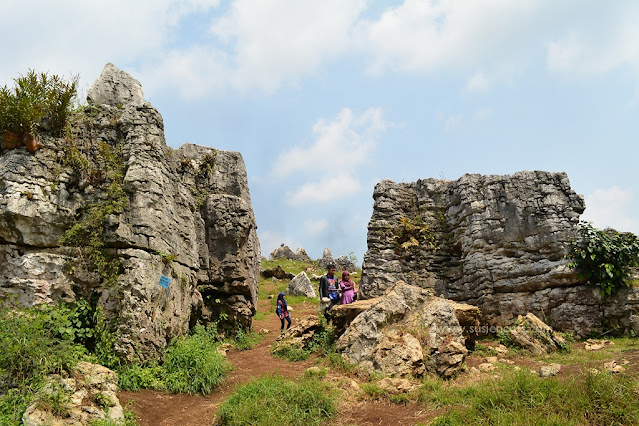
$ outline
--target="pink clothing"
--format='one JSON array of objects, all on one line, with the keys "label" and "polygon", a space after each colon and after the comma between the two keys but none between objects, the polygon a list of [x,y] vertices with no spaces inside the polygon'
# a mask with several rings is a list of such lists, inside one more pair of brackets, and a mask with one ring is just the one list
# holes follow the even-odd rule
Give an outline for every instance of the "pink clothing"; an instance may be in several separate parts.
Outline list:
[{"label": "pink clothing", "polygon": [[355,297],[354,285],[354,281],[341,281],[339,284],[340,288],[342,291],[341,304],[348,304],[353,302]]}]

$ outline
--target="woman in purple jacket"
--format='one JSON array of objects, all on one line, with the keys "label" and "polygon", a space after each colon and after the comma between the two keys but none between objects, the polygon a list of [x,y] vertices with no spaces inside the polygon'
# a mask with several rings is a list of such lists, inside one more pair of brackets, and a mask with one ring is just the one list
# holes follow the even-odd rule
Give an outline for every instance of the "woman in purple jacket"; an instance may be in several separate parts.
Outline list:
[{"label": "woman in purple jacket", "polygon": [[342,279],[339,284],[340,289],[342,294],[341,299],[341,304],[347,304],[351,303],[356,300],[355,291],[355,283],[350,280],[350,274],[347,270],[342,273]]}]

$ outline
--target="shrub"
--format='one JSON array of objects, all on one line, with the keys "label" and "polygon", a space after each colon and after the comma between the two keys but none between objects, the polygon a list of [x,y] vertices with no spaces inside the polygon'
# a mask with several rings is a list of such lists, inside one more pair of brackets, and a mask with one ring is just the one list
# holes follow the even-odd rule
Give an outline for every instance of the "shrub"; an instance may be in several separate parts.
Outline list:
[{"label": "shrub", "polygon": [[68,310],[48,306],[41,309],[10,310],[6,308],[0,308],[0,368],[8,377],[11,383],[16,384],[51,373],[58,373],[69,368],[74,365],[87,353],[83,346],[74,343],[73,339],[57,334],[55,330],[59,318],[70,314]]},{"label": "shrub", "polygon": [[318,425],[333,417],[337,412],[337,405],[333,391],[320,381],[307,379],[295,382],[285,379],[280,376],[266,376],[240,387],[226,401],[222,403],[218,411],[218,424],[225,425],[251,424],[256,425],[306,425],[313,424]]},{"label": "shrub", "polygon": [[[11,310],[6,307],[0,307],[0,424],[19,424],[22,414],[44,384],[44,378],[47,374],[56,373],[68,370],[86,354],[86,348],[75,343],[69,335],[60,335],[56,329],[59,322],[70,315],[70,310],[60,307],[45,306],[40,309],[31,309]],[[64,395],[60,392],[51,394],[51,398],[41,401],[57,410],[64,410]]]},{"label": "shrub", "polygon": [[166,386],[164,380],[163,368],[155,362],[150,363],[145,365],[133,364],[121,368],[118,372],[118,384],[120,388],[124,390],[135,391],[142,389],[166,390]]},{"label": "shrub", "polygon": [[166,389],[175,393],[197,393],[208,394],[218,385],[222,382],[231,368],[229,361],[216,351],[219,344],[215,342],[216,336],[212,336],[204,327],[196,327],[193,334],[187,338],[177,338],[167,349],[163,366],[166,376]]},{"label": "shrub", "polygon": [[160,366],[154,361],[144,365],[132,364],[121,368],[118,373],[119,383],[120,388],[133,391],[144,389],[166,390],[176,393],[197,393],[208,394],[223,381],[230,370],[231,366],[226,357],[218,353],[219,341],[217,343],[216,326],[206,328],[199,326],[194,328],[191,335],[175,339],[171,343],[165,353],[165,362]]},{"label": "shrub", "polygon": [[10,89],[5,86],[0,89],[0,131],[8,130],[15,133],[33,132],[44,118],[47,122],[46,127],[54,137],[61,135],[71,111],[76,94],[78,77],[74,77],[68,82],[56,75],[50,76],[46,73],[37,73],[30,69],[26,75],[14,79],[14,88]]},{"label": "shrub", "polygon": [[630,285],[629,277],[632,267],[639,266],[639,238],[631,233],[619,233],[613,230],[598,230],[588,223],[580,222],[579,227],[580,240],[572,243],[570,256],[573,260],[569,263],[570,267],[578,271],[580,279],[591,283],[600,285],[602,297],[613,293],[618,287]]}]

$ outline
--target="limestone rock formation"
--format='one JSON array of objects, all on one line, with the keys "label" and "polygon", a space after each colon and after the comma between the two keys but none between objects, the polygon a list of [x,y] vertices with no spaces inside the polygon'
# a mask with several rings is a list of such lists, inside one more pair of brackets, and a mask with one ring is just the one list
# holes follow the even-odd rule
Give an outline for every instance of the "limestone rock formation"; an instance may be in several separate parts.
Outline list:
[{"label": "limestone rock formation", "polygon": [[455,307],[447,300],[434,296],[430,290],[409,285],[399,280],[385,295],[356,317],[337,342],[337,348],[348,362],[355,363],[368,370],[379,370],[388,375],[398,377],[418,377],[429,371],[444,377],[450,377],[460,371],[467,352],[459,323],[455,315]]},{"label": "limestone rock formation", "polygon": [[107,63],[105,66],[101,75],[91,87],[87,94],[87,100],[94,104],[102,104],[116,107],[125,105],[142,106],[145,102],[143,91],[141,84],[127,73],[120,70],[111,63]]},{"label": "limestone rock formation", "polygon": [[[71,377],[63,378],[58,375],[51,376],[47,385],[43,387],[36,399],[25,411],[22,418],[23,424],[31,426],[48,425],[86,425],[100,420],[119,423],[124,421],[123,409],[116,395],[118,379],[116,373],[105,367],[81,361],[71,372]],[[69,396],[70,402],[69,407],[65,416],[59,416],[47,409],[47,405],[39,403],[40,397],[45,393],[51,393],[55,391],[61,392]]]},{"label": "limestone rock formation", "polygon": [[289,348],[293,348],[299,350],[304,349],[308,349],[316,334],[320,330],[320,326],[318,317],[314,315],[311,315],[300,319],[293,322],[292,326],[281,335],[277,339],[273,346],[272,351],[273,353],[284,352]]},{"label": "limestone rock formation", "polygon": [[603,304],[598,286],[580,284],[577,274],[566,266],[570,240],[578,237],[577,227],[579,216],[585,209],[583,198],[572,190],[566,174],[537,171],[525,171],[511,175],[499,176],[465,175],[455,181],[431,179],[425,179],[410,183],[395,183],[386,179],[376,185],[373,196],[375,203],[368,229],[368,250],[364,257],[360,296],[367,298],[379,296],[398,279],[409,279],[411,283],[433,290],[444,297],[478,306],[482,313],[481,324],[504,326],[512,324],[518,316],[530,312],[546,316],[554,329],[574,332],[578,337],[602,330],[603,321],[629,328],[628,313],[632,307],[637,307],[639,292],[632,289],[622,289]]},{"label": "limestone rock formation", "polygon": [[287,288],[287,294],[298,295],[304,296],[308,298],[316,298],[316,293],[312,284],[305,271],[302,271],[290,281]]},{"label": "limestone rock formation", "polygon": [[304,248],[298,248],[295,254],[288,246],[284,245],[277,248],[269,255],[269,260],[273,261],[281,258],[285,259],[302,261],[307,262],[311,260]]},{"label": "limestone rock formation", "polygon": [[356,266],[350,259],[345,256],[342,255],[335,259],[335,264],[338,272],[341,274],[342,271],[347,271],[351,272],[356,270]]},{"label": "limestone rock formation", "polygon": [[311,260],[307,253],[305,249],[300,247],[301,248],[298,248],[295,255],[295,259],[301,261],[308,262],[312,261]]},{"label": "limestone rock formation", "polygon": [[296,276],[294,274],[287,272],[280,266],[282,265],[277,265],[276,267],[269,269],[263,270],[261,273],[262,277],[269,278],[273,277],[279,279],[292,279]]},{"label": "limestone rock formation", "polygon": [[269,260],[273,261],[274,260],[282,258],[291,260],[295,258],[295,254],[288,246],[284,245],[275,249],[269,256]]},{"label": "limestone rock formation", "polygon": [[323,252],[322,259],[321,257],[318,261],[318,265],[323,268],[325,269],[329,264],[333,264],[336,262],[335,261],[331,252],[329,248],[325,248]]},{"label": "limestone rock formation", "polygon": [[[162,352],[171,338],[184,333],[195,323],[217,320],[223,312],[228,320],[220,324],[223,329],[250,325],[257,298],[260,252],[244,163],[240,154],[187,144],[175,151],[166,146],[161,114],[148,103],[142,102],[140,84],[108,63],[103,74],[90,90],[92,103],[71,119],[72,131],[64,138],[42,137],[43,148],[32,156],[23,148],[4,152],[0,159],[0,298],[27,306],[60,301],[73,302],[80,298],[94,298],[117,329],[115,350],[118,355],[129,360],[152,357]],[[171,279],[168,289],[158,286],[161,274]]]},{"label": "limestone rock formation", "polygon": [[556,351],[566,347],[567,343],[565,339],[532,313],[529,313],[525,316],[519,316],[514,327],[507,328],[505,332],[512,344],[528,351],[534,355],[541,355]]}]

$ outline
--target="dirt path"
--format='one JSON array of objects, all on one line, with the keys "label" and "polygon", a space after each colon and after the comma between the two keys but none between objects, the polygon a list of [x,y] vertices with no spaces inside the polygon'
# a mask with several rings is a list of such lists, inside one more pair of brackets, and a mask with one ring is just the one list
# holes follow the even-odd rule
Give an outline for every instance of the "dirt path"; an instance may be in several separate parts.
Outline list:
[{"label": "dirt path", "polygon": [[[270,355],[270,348],[279,335],[280,322],[274,313],[259,321],[254,321],[253,326],[256,331],[269,330],[265,335],[260,343],[256,345],[250,350],[242,351],[232,350],[227,353],[228,358],[234,367],[225,383],[209,396],[171,394],[171,393],[146,390],[135,392],[122,391],[117,394],[123,407],[130,402],[139,419],[138,423],[142,426],[164,426],[181,425],[206,426],[211,425],[217,408],[221,402],[232,394],[238,385],[244,384],[264,375],[277,374],[293,379],[300,377],[315,362],[313,358],[300,362],[290,362]],[[270,305],[268,301],[259,301],[258,310],[265,311],[269,309]],[[300,312],[299,315],[309,315],[309,312]]]},{"label": "dirt path", "polygon": [[[143,390],[135,392],[121,391],[118,396],[122,405],[129,404],[138,416],[138,423],[142,426],[208,426],[212,424],[218,406],[235,391],[237,385],[244,384],[264,375],[278,374],[293,380],[301,377],[306,369],[316,364],[316,357],[300,362],[290,362],[270,355],[270,348],[279,335],[280,322],[275,314],[270,314],[271,305],[269,300],[258,301],[258,312],[268,312],[265,318],[253,322],[254,331],[269,330],[260,343],[254,346],[251,350],[243,351],[232,350],[227,353],[228,358],[234,367],[225,383],[208,396],[174,394],[148,390]],[[413,425],[420,422],[426,422],[436,414],[425,410],[423,406],[413,403],[398,405],[385,401],[353,401],[354,397],[340,403],[339,415],[330,423],[334,425],[383,425],[396,426]],[[291,312],[293,320],[316,313],[313,306],[305,306]]]},{"label": "dirt path", "polygon": [[[123,406],[130,403],[138,418],[138,423],[142,426],[209,426],[214,420],[216,411],[222,401],[229,397],[235,390],[238,385],[244,384],[264,375],[276,373],[293,380],[301,377],[306,369],[316,364],[317,356],[303,362],[290,362],[274,357],[270,353],[270,348],[279,335],[280,320],[271,312],[271,303],[268,299],[258,302],[258,312],[267,312],[265,318],[253,321],[254,331],[269,330],[260,342],[250,350],[242,351],[233,350],[227,353],[228,357],[234,368],[224,384],[209,396],[189,395],[179,395],[162,392],[144,390],[136,392],[120,392],[118,396]],[[369,401],[357,399],[354,391],[345,390],[343,399],[339,404],[339,413],[329,424],[334,425],[380,425],[401,426],[422,423],[427,424],[435,417],[444,413],[446,409],[430,410],[424,405],[409,402],[405,405],[394,404],[385,399]],[[604,361],[594,361],[590,363],[579,363],[562,366],[559,376],[566,377],[583,372],[587,367],[601,367]],[[623,357],[631,363],[627,367],[627,373],[639,377],[639,348],[624,352]],[[519,355],[511,354],[509,358],[519,367],[535,370],[544,362]],[[305,305],[292,312],[293,321],[315,313],[314,306]],[[471,354],[466,360],[467,368],[473,368],[487,360],[478,354]],[[461,378],[462,382],[470,382],[494,377],[488,373],[477,375],[470,374]],[[327,380],[342,380],[341,372],[329,372]],[[498,342],[481,342],[487,346],[495,346]],[[583,344],[577,343],[574,350],[582,350]],[[353,377],[361,382],[361,377]]]}]

